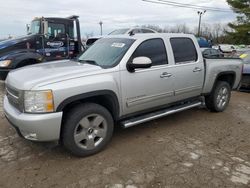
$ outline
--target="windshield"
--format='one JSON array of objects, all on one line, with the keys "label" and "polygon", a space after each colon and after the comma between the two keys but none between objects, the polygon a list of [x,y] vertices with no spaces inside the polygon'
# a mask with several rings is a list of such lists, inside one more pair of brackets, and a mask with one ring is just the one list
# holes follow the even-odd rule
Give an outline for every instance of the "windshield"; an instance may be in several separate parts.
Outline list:
[{"label": "windshield", "polygon": [[80,56],[78,60],[83,63],[89,63],[94,64],[100,66],[104,68],[108,68],[116,66],[123,57],[135,40],[133,39],[113,38],[102,38],[104,39],[100,39],[97,41]]},{"label": "windshield", "polygon": [[117,35],[126,34],[127,33],[129,29],[120,29],[116,30],[110,33],[109,35]]},{"label": "windshield", "polygon": [[30,34],[39,34],[40,32],[40,26],[41,28],[40,20],[34,20],[36,21],[32,21],[30,26],[29,33]]}]

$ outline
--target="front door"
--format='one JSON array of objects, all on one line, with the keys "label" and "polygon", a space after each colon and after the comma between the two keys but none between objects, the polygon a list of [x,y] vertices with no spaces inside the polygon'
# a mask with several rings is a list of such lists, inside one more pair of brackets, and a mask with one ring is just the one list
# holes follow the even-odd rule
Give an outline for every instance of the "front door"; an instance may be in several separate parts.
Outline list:
[{"label": "front door", "polygon": [[58,23],[48,22],[48,34],[44,39],[44,55],[46,60],[49,61],[63,59],[68,58],[69,54],[69,50],[68,45],[69,43],[68,36],[66,33],[66,31],[65,24],[61,23]]},{"label": "front door", "polygon": [[171,102],[173,95],[173,81],[171,75],[168,69],[168,59],[164,42],[162,39],[159,38],[147,40],[141,43],[135,51],[129,61],[131,61],[135,58],[144,56],[150,58],[152,61],[152,67],[147,69],[138,69],[131,73],[126,70],[121,71],[121,83],[123,106],[123,111],[124,115],[130,114],[141,111],[153,109],[155,107],[161,106],[170,102]]}]

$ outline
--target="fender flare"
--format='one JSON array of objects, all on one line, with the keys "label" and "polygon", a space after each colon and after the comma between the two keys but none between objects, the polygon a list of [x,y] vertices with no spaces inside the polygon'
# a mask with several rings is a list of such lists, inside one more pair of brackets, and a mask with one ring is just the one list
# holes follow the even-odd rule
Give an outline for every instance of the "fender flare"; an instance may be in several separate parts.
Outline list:
[{"label": "fender flare", "polygon": [[234,78],[232,86],[233,87],[235,83],[236,77],[236,72],[232,71],[222,71],[224,72],[220,72],[216,77],[213,82],[213,84],[211,88],[211,91],[208,93],[202,93],[203,96],[207,96],[213,91],[216,86],[216,84],[218,80],[219,77],[225,75],[229,75],[229,74],[234,76]]},{"label": "fender flare", "polygon": [[218,80],[218,78],[224,75],[233,75],[234,79],[233,78],[232,88],[235,84],[236,78],[236,72],[234,71],[224,71],[220,73],[216,76],[216,78],[214,82],[214,86]]},{"label": "fender flare", "polygon": [[56,111],[56,112],[60,112],[68,105],[74,102],[75,102],[86,99],[93,97],[103,96],[107,96],[110,97],[112,105],[113,113],[115,119],[117,119],[119,117],[120,111],[120,107],[119,102],[117,96],[114,91],[108,90],[96,90],[98,91],[89,92],[73,96],[69,97],[64,100],[57,106]]}]

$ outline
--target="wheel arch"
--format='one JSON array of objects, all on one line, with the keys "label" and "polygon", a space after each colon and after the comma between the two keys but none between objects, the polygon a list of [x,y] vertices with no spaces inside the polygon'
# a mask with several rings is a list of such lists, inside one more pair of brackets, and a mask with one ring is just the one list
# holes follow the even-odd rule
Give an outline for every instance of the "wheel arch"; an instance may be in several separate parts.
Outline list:
[{"label": "wheel arch", "polygon": [[42,62],[43,60],[43,56],[40,55],[40,54],[32,52],[20,52],[16,53],[12,58],[13,60],[13,64],[12,66],[13,68],[17,68],[29,65],[31,65]]},{"label": "wheel arch", "polygon": [[235,83],[236,77],[236,73],[233,71],[224,71],[226,72],[222,72],[218,74],[215,80],[213,88],[214,86],[215,88],[216,83],[219,81],[223,81],[228,82],[231,87],[231,89],[232,89]]},{"label": "wheel arch", "polygon": [[74,106],[79,104],[87,102],[91,102],[104,106],[111,114],[114,119],[114,120],[118,120],[120,112],[120,108],[117,96],[113,91],[109,90],[98,90],[100,91],[95,91],[77,95],[73,96],[70,97],[61,102],[58,106],[56,110],[57,112],[61,112],[66,113]]},{"label": "wheel arch", "polygon": [[33,65],[39,63],[40,61],[36,59],[30,58],[29,59],[25,59],[17,63],[15,67],[16,68],[25,67],[23,66]]},{"label": "wheel arch", "polygon": [[213,81],[208,82],[208,81],[205,82],[204,91],[202,94],[204,96],[206,96],[210,95],[210,94],[214,89],[215,88],[217,83],[219,82],[217,81],[224,81],[228,83],[229,83],[229,84],[232,90],[235,84],[236,78],[236,72],[232,71],[223,71],[216,75],[216,76]]}]

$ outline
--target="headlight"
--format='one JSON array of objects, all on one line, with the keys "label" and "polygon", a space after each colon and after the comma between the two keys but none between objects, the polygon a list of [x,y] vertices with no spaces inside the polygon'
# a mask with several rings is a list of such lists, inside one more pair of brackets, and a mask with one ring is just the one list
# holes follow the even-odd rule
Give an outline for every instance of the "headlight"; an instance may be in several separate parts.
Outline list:
[{"label": "headlight", "polygon": [[43,113],[54,112],[54,107],[53,94],[51,90],[48,90],[44,91],[25,91],[24,94],[24,111],[30,113]]},{"label": "headlight", "polygon": [[7,67],[11,64],[11,60],[2,60],[4,61],[0,61],[0,67]]}]

